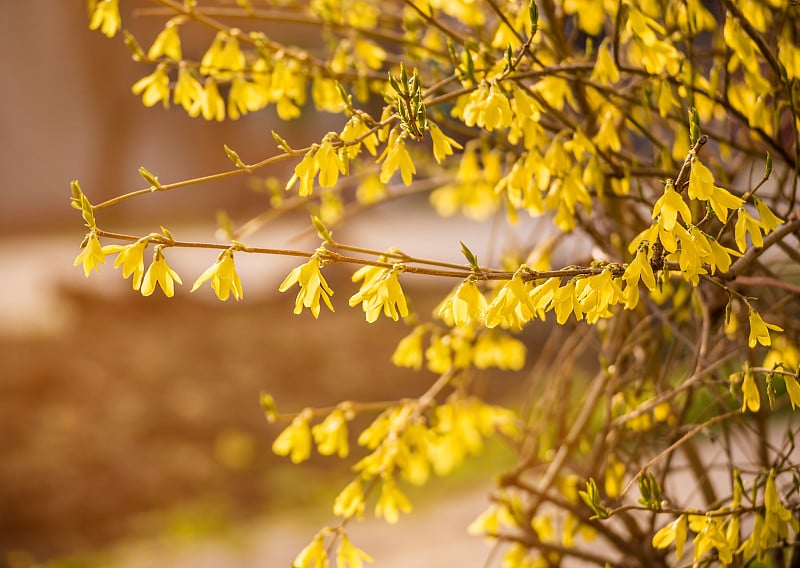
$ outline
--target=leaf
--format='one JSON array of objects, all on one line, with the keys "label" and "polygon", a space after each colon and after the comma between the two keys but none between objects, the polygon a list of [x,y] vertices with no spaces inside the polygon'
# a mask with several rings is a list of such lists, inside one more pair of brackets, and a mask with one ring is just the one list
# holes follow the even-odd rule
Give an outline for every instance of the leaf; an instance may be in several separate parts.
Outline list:
[{"label": "leaf", "polygon": [[695,107],[691,107],[689,111],[690,127],[690,145],[693,146],[696,144],[700,137],[700,132],[699,117],[697,109]]},{"label": "leaf", "polygon": [[282,137],[273,130],[271,133],[273,138],[279,147],[288,153],[293,151],[288,144]]},{"label": "leaf", "polygon": [[535,0],[531,0],[529,8],[529,14],[531,22],[531,37],[535,36],[539,26],[538,25],[539,16],[538,7]]},{"label": "leaf", "polygon": [[474,271],[478,271],[479,269],[477,258],[472,251],[462,242],[464,241],[459,241],[462,247],[461,251],[470,265],[471,269]]},{"label": "leaf", "polygon": [[234,164],[237,167],[243,169],[247,169],[247,166],[243,162],[237,153],[232,149],[226,145],[224,145],[224,149],[227,156]]},{"label": "leaf", "polygon": [[162,186],[159,181],[157,176],[156,176],[146,168],[143,166],[141,166],[138,171],[140,175],[145,181],[151,185],[151,190],[154,191],[161,190]]}]

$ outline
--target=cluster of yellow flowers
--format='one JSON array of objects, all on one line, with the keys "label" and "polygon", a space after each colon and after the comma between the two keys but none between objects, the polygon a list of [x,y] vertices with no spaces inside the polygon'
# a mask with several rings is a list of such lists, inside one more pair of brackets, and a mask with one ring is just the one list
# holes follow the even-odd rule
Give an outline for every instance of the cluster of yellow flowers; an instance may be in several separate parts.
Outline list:
[{"label": "cluster of yellow flowers", "polygon": [[[789,191],[761,189],[773,172],[769,156],[763,182],[744,188],[730,157],[736,152],[752,163],[766,145],[787,164],[797,160],[783,143],[785,132],[800,132],[795,96],[800,75],[800,47],[792,21],[797,8],[785,0],[726,0],[724,14],[715,16],[701,0],[641,3],[630,0],[553,0],[540,21],[536,1],[431,0],[423,7],[412,1],[386,7],[369,0],[312,0],[293,12],[288,3],[256,8],[247,0],[217,12],[192,0],[161,2],[173,11],[146,51],[125,31],[133,58],[151,67],[131,88],[146,106],[177,104],[190,116],[211,120],[235,119],[272,105],[282,120],[298,118],[306,106],[341,115],[344,125],[297,150],[272,133],[282,153],[248,166],[228,146],[224,147],[236,170],[218,175],[249,174],[280,159],[294,160],[292,176],[272,193],[276,208],[290,191],[294,202],[311,204],[322,244],[312,252],[278,251],[305,259],[285,277],[278,290],[298,289],[293,313],[334,311],[333,290],[322,272],[332,262],[358,265],[351,279],[359,288],[347,301],[373,323],[383,316],[413,326],[391,355],[396,366],[435,373],[448,385],[471,369],[519,370],[525,366],[526,346],[516,335],[536,319],[593,324],[602,338],[613,316],[650,318],[655,308],[671,301],[676,318],[701,318],[694,304],[704,302],[701,284],[710,283],[729,299],[724,332],[752,349],[769,348],[763,367],[736,366],[728,386],[744,412],[760,412],[764,392],[771,406],[781,380],[792,408],[800,405],[796,350],[756,309],[756,300],[731,283],[757,254],[788,234],[786,222],[772,210]],[[397,483],[424,484],[431,474],[447,475],[470,454],[477,453],[490,433],[519,436],[516,414],[454,390],[445,402],[434,393],[388,405],[356,439],[366,454],[355,465],[356,477],[336,498],[333,514],[345,520],[362,516],[370,491],[378,492],[374,513],[392,523],[412,507]],[[399,194],[428,191],[431,205],[443,217],[461,213],[476,220],[548,216],[561,234],[583,232],[593,240],[598,253],[574,265],[552,270],[548,251],[524,251],[500,270],[484,266],[464,247],[466,266],[337,244],[323,223],[336,223],[347,213],[343,177],[356,182],[355,200],[365,207]],[[159,287],[170,298],[182,278],[166,263],[165,250],[172,247],[199,246],[217,250],[218,259],[193,282],[192,292],[208,281],[219,300],[244,297],[233,255],[276,252],[239,244],[179,243],[167,230],[136,237],[102,231],[95,220],[96,209],[125,198],[168,188],[144,170],[148,188],[94,207],[74,182],[72,206],[81,210],[88,232],[76,261],[88,277],[111,255],[133,289],[148,297]],[[774,471],[751,480],[754,488],[765,488],[750,537],[740,542],[741,482],[730,505],[707,513],[662,511],[654,478],[640,485],[643,508],[676,517],[652,538],[654,548],[674,547],[680,559],[689,533],[694,533],[694,563],[712,555],[727,565],[737,556],[756,559],[798,527],[777,497]],[[533,555],[524,539],[509,546],[502,561],[505,568],[526,568],[556,564],[579,535],[589,542],[594,529],[576,514],[582,499],[601,519],[610,514],[593,479],[581,493],[578,477],[560,472],[552,478],[562,511],[524,511],[525,488],[505,488],[470,530],[495,537],[505,528],[535,533],[541,552]],[[273,445],[274,452],[300,464],[313,452],[345,458],[350,452],[349,425],[365,406],[346,402],[324,412],[308,408],[292,415]],[[684,397],[664,398],[653,377],[635,377],[639,389],[608,391],[605,409],[615,439],[674,426]],[[297,568],[327,567],[335,543],[337,566],[355,568],[371,559],[351,543],[343,526],[321,530],[294,560]],[[432,321],[419,323],[400,282],[411,272],[458,279],[433,312]],[[323,49],[309,50],[282,44],[244,26],[276,16],[323,29]],[[609,499],[622,499],[628,468],[624,448],[615,445],[602,454],[602,488]],[[112,38],[122,28],[119,0],[89,0],[89,26]],[[195,25],[213,30],[213,41],[192,59],[181,42]],[[552,463],[556,451],[543,442],[537,460]],[[566,451],[587,454],[581,439],[568,442]],[[739,331],[739,320],[746,309],[748,332]],[[152,262],[146,267],[144,254],[153,246]],[[100,238],[128,241],[104,246]],[[618,367],[602,363],[610,378]],[[707,357],[705,341],[696,361]]]}]

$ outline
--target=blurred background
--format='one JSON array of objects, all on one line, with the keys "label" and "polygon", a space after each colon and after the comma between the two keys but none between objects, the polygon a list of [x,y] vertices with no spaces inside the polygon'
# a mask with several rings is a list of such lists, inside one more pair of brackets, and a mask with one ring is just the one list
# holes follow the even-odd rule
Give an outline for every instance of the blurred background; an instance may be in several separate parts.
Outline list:
[{"label": "blurred background", "polygon": [[[215,257],[202,252],[169,255],[185,284],[172,300],[140,297],[110,264],[87,280],[72,264],[84,234],[79,214],[69,207],[69,182],[77,178],[92,203],[143,187],[137,168],[144,165],[165,183],[231,169],[222,144],[235,148],[247,163],[277,153],[269,130],[276,129],[291,143],[328,130],[323,123],[278,123],[270,110],[221,124],[188,118],[181,109],[144,108],[129,87],[151,69],[133,62],[119,37],[112,40],[89,30],[84,0],[0,0],[0,60],[2,64],[0,182],[3,205],[0,209],[0,495],[0,564],[16,568],[46,564],[62,566],[286,566],[321,525],[331,522],[330,500],[349,479],[348,463],[317,460],[300,468],[272,455],[269,447],[279,427],[267,425],[259,405],[260,392],[273,394],[281,411],[299,410],[302,405],[328,405],[344,399],[370,400],[419,395],[431,381],[431,375],[398,370],[388,363],[395,344],[409,330],[401,324],[365,324],[361,312],[344,306],[352,288],[347,273],[330,269],[339,309],[312,323],[310,315],[292,316],[294,293],[276,294],[277,287],[296,259],[238,259],[246,298],[238,303],[217,303],[208,286],[189,296],[190,283]],[[268,195],[252,191],[243,177],[226,181],[139,199],[99,212],[98,221],[106,229],[145,234],[165,224],[178,238],[213,240],[215,211],[223,208],[239,223],[267,208]],[[434,483],[417,514],[401,521],[402,530],[414,533],[416,566],[456,565],[454,553],[474,561],[487,551],[481,542],[465,537],[464,528],[487,504],[485,480],[476,490],[474,480],[508,456],[492,457],[458,479]],[[438,220],[411,201],[377,209],[370,224],[354,222],[336,236],[343,241],[379,247],[397,246],[406,252],[446,260],[459,260],[459,238],[483,255],[489,229],[461,219]],[[284,219],[253,236],[247,243],[309,249],[317,246],[305,213]],[[394,528],[367,523],[361,528],[368,542],[353,541],[375,555],[379,566],[403,566],[408,548]],[[156,20],[131,18],[131,11],[144,2],[123,1],[123,21],[146,48],[161,28]],[[441,288],[408,278],[420,311],[427,314]],[[269,174],[285,178],[286,169],[275,168]]]}]

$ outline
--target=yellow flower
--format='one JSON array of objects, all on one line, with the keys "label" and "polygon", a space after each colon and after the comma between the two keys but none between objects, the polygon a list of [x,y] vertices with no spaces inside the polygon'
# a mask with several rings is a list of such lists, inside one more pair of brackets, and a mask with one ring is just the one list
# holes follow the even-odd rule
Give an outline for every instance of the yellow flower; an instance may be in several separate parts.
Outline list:
[{"label": "yellow flower", "polygon": [[605,39],[597,51],[597,57],[591,77],[591,80],[604,84],[619,82],[620,74],[611,54],[611,42]]},{"label": "yellow flower", "polygon": [[433,152],[435,160],[440,164],[448,156],[453,154],[453,148],[461,149],[464,147],[451,138],[445,135],[437,125],[429,121],[429,129],[433,145]]},{"label": "yellow flower", "polygon": [[293,463],[297,464],[305,460],[310,456],[311,448],[311,434],[309,426],[309,422],[311,415],[311,411],[306,409],[295,417],[290,425],[281,432],[273,443],[272,448],[273,452],[277,455],[284,456],[288,455]]},{"label": "yellow flower", "polygon": [[750,215],[744,207],[738,209],[738,215],[734,230],[736,244],[741,252],[745,252],[747,246],[746,239],[747,232],[749,233],[753,244],[757,249],[763,247],[763,236],[761,232],[761,224]]},{"label": "yellow flower", "polygon": [[710,262],[712,275],[716,270],[717,268],[723,273],[727,272],[730,267],[731,263],[730,255],[741,256],[738,252],[722,245],[717,241],[709,237],[708,242],[711,250],[712,256],[709,260],[713,260],[713,263]]},{"label": "yellow flower", "polygon": [[512,116],[511,107],[508,99],[496,84],[492,84],[489,89],[488,97],[484,100],[483,125],[477,124],[484,127],[487,131],[491,131],[497,128],[502,128],[510,126],[512,122]]},{"label": "yellow flower", "polygon": [[637,286],[640,279],[649,290],[653,291],[656,287],[655,276],[650,263],[647,257],[647,247],[646,245],[639,248],[634,259],[627,267],[622,277],[628,286]]},{"label": "yellow flower", "polygon": [[311,195],[313,191],[314,178],[319,170],[319,163],[316,157],[316,153],[319,146],[315,144],[308,151],[294,169],[294,173],[285,186],[286,190],[290,189],[299,179],[300,185],[298,193],[300,197]]},{"label": "yellow flower", "polygon": [[368,323],[375,323],[382,310],[385,316],[397,321],[399,316],[407,317],[409,312],[405,295],[399,282],[398,276],[405,268],[401,265],[397,265],[392,269],[367,266],[361,268],[352,277],[353,281],[364,280],[360,290],[348,300],[351,307],[361,303]]},{"label": "yellow flower", "polygon": [[347,456],[349,452],[348,438],[347,417],[345,411],[341,408],[336,408],[320,423],[314,426],[311,431],[319,453],[323,455],[332,455],[336,453],[338,457],[343,458]]},{"label": "yellow flower", "polygon": [[157,283],[167,297],[173,297],[174,293],[174,282],[182,284],[180,277],[169,267],[162,252],[161,247],[156,247],[152,263],[148,268],[144,276],[140,290],[143,296],[150,296],[154,291]]},{"label": "yellow flower", "polygon": [[132,275],[132,289],[137,290],[141,287],[144,270],[144,252],[148,244],[147,239],[142,239],[130,245],[110,245],[103,248],[104,254],[111,254],[118,253],[114,263],[115,268],[122,266],[122,274],[125,279]]},{"label": "yellow flower", "polygon": [[195,291],[206,281],[211,280],[212,287],[219,299],[223,301],[227,300],[232,292],[235,299],[240,300],[243,296],[242,287],[239,276],[236,272],[232,249],[227,249],[221,253],[216,262],[199,276],[192,287],[191,292]]},{"label": "yellow flower", "polygon": [[374,561],[368,554],[352,545],[347,535],[343,534],[341,537],[336,556],[337,568],[362,568],[364,560],[368,563]]},{"label": "yellow flower", "polygon": [[691,199],[706,200],[710,199],[712,193],[714,188],[714,178],[712,173],[696,156],[692,161],[688,189],[688,194]]},{"label": "yellow flower", "polygon": [[132,92],[137,95],[142,94],[142,101],[145,106],[150,107],[161,101],[166,109],[169,105],[170,96],[169,83],[169,77],[167,72],[166,65],[162,63],[158,65],[153,73],[138,80],[132,87]]},{"label": "yellow flower", "polygon": [[393,524],[397,522],[399,518],[399,511],[407,513],[411,511],[411,505],[405,496],[397,488],[394,479],[390,476],[383,476],[381,493],[375,508],[375,515],[379,517],[383,517],[388,523]]},{"label": "yellow flower", "polygon": [[784,221],[775,215],[763,201],[757,197],[754,197],[754,203],[758,212],[760,220],[760,224],[764,230],[764,234],[767,234],[775,230],[779,225],[784,223]]},{"label": "yellow flower", "polygon": [[333,295],[333,291],[329,286],[321,272],[321,255],[324,249],[318,249],[308,262],[293,269],[280,286],[279,291],[284,292],[290,288],[296,283],[301,287],[296,298],[294,313],[299,315],[304,307],[309,308],[316,319],[319,315],[320,309],[320,299],[322,299],[331,312],[335,311],[329,297]]},{"label": "yellow flower", "polygon": [[178,18],[173,18],[167,22],[164,29],[160,32],[152,44],[148,51],[147,56],[150,60],[155,60],[163,55],[174,60],[178,61],[182,58],[180,38],[178,32]]},{"label": "yellow flower", "polygon": [[404,137],[393,132],[391,138],[382,154],[378,159],[379,162],[383,161],[380,174],[380,182],[387,183],[399,168],[404,185],[410,185],[416,170],[404,142]]},{"label": "yellow flower", "polygon": [[201,111],[202,115],[205,120],[216,120],[220,122],[224,120],[226,107],[225,102],[219,92],[215,79],[209,77],[205,83],[201,106]]},{"label": "yellow flower", "polygon": [[423,354],[422,347],[425,330],[425,326],[417,326],[413,331],[399,342],[392,356],[392,362],[395,366],[412,368],[418,371],[421,367],[423,362]]},{"label": "yellow flower", "polygon": [[751,370],[748,367],[743,374],[743,379],[742,390],[743,396],[742,413],[749,409],[752,412],[757,412],[760,408],[760,395],[758,387],[755,382],[753,374]]},{"label": "yellow flower", "polygon": [[100,29],[103,34],[110,38],[114,36],[121,26],[121,21],[118,4],[118,0],[90,0],[91,14],[91,18],[89,28],[92,30]]},{"label": "yellow flower", "polygon": [[174,88],[173,101],[176,104],[180,104],[191,117],[196,117],[201,113],[204,96],[204,89],[202,84],[194,75],[191,69],[184,65],[180,65],[178,72],[178,77]]},{"label": "yellow flower", "polygon": [[347,485],[339,494],[335,499],[333,509],[334,515],[345,518],[350,518],[356,515],[361,518],[365,505],[363,489],[363,485],[360,476]]},{"label": "yellow flower", "polygon": [[769,346],[771,342],[769,330],[783,332],[782,328],[776,325],[765,322],[757,311],[751,308],[749,311],[749,317],[750,331],[748,344],[751,349],[758,343],[764,346]]},{"label": "yellow flower", "polygon": [[338,180],[339,173],[345,174],[347,171],[347,164],[342,159],[337,151],[333,148],[331,140],[326,137],[316,152],[315,159],[319,172],[319,183],[322,188],[329,188],[334,186]]},{"label": "yellow flower", "polygon": [[318,533],[314,538],[298,555],[292,564],[292,568],[329,568],[329,563],[323,533]]},{"label": "yellow flower", "polygon": [[714,186],[711,194],[708,199],[712,209],[721,222],[726,223],[729,210],[738,209],[745,201],[722,188]]},{"label": "yellow flower", "polygon": [[99,239],[93,230],[87,236],[82,250],[76,258],[74,262],[74,267],[82,263],[86,278],[94,270],[100,272],[99,264],[104,264],[105,262],[103,247],[101,245]]},{"label": "yellow flower", "polygon": [[668,183],[665,187],[664,193],[658,200],[654,206],[652,214],[653,219],[658,218],[660,226],[667,232],[671,231],[676,225],[678,214],[683,220],[687,224],[691,222],[691,213],[689,207],[680,195],[676,192],[672,183]]},{"label": "yellow flower", "polygon": [[476,281],[471,277],[461,283],[436,309],[436,313],[445,323],[461,328],[480,321],[481,315],[487,307],[487,301],[478,288]]}]

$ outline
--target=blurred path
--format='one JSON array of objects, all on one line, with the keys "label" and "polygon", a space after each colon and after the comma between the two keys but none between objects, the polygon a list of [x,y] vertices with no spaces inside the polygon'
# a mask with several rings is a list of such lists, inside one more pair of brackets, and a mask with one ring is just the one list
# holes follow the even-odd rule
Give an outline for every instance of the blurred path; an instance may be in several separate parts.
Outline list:
[{"label": "blurred path", "polygon": [[[424,504],[416,504],[411,514],[402,516],[396,525],[390,525],[367,514],[363,522],[350,525],[348,532],[354,545],[362,549],[373,557],[375,568],[436,568],[450,566],[482,568],[491,549],[481,538],[471,537],[466,532],[467,525],[487,507],[488,488],[481,486],[454,494],[426,499]],[[298,553],[312,538],[321,525],[335,520],[326,510],[310,515],[287,515],[284,519],[268,521],[247,530],[233,542],[224,540],[187,543],[183,545],[152,544],[140,545],[121,554],[118,560],[111,565],[116,568],[288,568]]]}]

